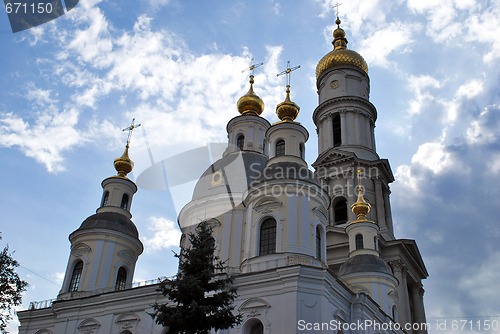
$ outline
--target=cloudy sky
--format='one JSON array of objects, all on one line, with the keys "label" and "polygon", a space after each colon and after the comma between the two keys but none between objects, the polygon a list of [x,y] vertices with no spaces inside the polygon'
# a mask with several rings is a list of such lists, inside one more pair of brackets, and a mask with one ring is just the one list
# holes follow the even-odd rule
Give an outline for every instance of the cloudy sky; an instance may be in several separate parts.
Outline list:
[{"label": "cloudy sky", "polygon": [[[316,159],[317,143],[311,116],[317,104],[314,69],[319,59],[330,50],[335,17],[334,1],[305,0],[219,1],[143,0],[125,2],[116,0],[82,0],[73,10],[52,22],[13,34],[6,14],[0,14],[0,155],[0,193],[2,248],[7,242],[21,264],[18,272],[31,284],[24,296],[24,308],[31,302],[57,297],[69,254],[68,235],[99,207],[102,191],[99,182],[115,173],[112,161],[122,153],[128,135],[122,131],[133,119],[142,124],[133,135],[130,154],[136,165],[131,178],[136,179],[156,163],[187,150],[226,140],[225,124],[237,114],[236,100],[248,90],[248,68],[252,58],[265,64],[256,73],[255,91],[265,100],[264,118],[275,122],[275,105],[284,99],[284,78],[275,75],[286,68],[287,61],[302,68],[292,73],[292,99],[302,108],[299,118],[311,135],[305,155],[310,163]],[[371,84],[371,101],[378,109],[376,137],[379,156],[389,159],[397,181],[392,184],[392,205],[397,237],[416,239],[431,277],[424,282],[427,318],[432,324],[441,319],[500,320],[500,218],[500,66],[500,2],[492,0],[344,0],[339,13],[351,47],[368,61]],[[166,189],[143,186],[135,196],[131,212],[146,249],[138,261],[135,281],[173,275],[177,267],[171,251],[177,249],[179,237],[176,218],[186,188]]]}]

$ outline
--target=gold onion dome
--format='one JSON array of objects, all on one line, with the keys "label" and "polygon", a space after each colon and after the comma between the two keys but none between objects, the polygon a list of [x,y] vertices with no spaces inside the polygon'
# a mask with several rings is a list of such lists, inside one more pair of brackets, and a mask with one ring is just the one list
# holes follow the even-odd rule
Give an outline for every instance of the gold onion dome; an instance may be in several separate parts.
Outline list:
[{"label": "gold onion dome", "polygon": [[352,50],[347,49],[347,45],[348,41],[345,37],[345,31],[340,26],[341,21],[338,17],[336,21],[337,27],[333,33],[333,43],[334,49],[323,57],[318,63],[316,69],[316,78],[318,79],[322,73],[331,68],[341,65],[349,65],[357,67],[366,73],[368,73],[368,65],[362,56],[358,53]]},{"label": "gold onion dome", "polygon": [[371,208],[370,204],[366,202],[363,196],[363,187],[361,183],[359,175],[360,175],[361,171],[358,170],[358,182],[357,189],[358,195],[357,200],[351,207],[352,212],[356,215],[357,219],[356,218],[356,222],[368,222],[366,215],[370,212]]},{"label": "gold onion dome", "polygon": [[299,113],[300,109],[300,107],[290,99],[290,85],[286,85],[286,96],[285,100],[277,105],[276,109],[276,113],[279,119],[284,122],[293,122],[297,117]]},{"label": "gold onion dome", "polygon": [[114,162],[114,166],[115,168],[118,173],[118,177],[121,177],[126,178],[128,173],[132,171],[134,164],[134,162],[129,158],[128,154],[129,144],[127,143],[124,151],[121,157],[115,159]]},{"label": "gold onion dome", "polygon": [[238,110],[241,115],[259,115],[263,112],[264,108],[264,102],[259,96],[255,94],[253,90],[254,76],[250,74],[250,86],[249,90],[246,94],[239,98],[237,102],[237,106]]}]

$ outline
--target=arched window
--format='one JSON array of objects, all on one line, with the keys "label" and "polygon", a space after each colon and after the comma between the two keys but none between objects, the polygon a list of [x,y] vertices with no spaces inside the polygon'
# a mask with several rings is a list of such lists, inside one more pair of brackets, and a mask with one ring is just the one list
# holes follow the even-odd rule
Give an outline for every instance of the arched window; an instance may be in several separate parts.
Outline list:
[{"label": "arched window", "polygon": [[338,115],[334,116],[332,121],[333,129],[333,147],[336,147],[341,145],[342,144],[341,127],[341,123],[340,116]]},{"label": "arched window", "polygon": [[263,153],[266,155],[268,155],[269,151],[268,147],[268,143],[266,139],[264,137],[263,144]]},{"label": "arched window", "polygon": [[355,242],[356,250],[361,249],[365,248],[364,247],[363,240],[363,236],[361,234],[357,234],[355,237]]},{"label": "arched window", "polygon": [[124,267],[120,267],[118,271],[115,287],[115,290],[124,290],[126,286],[127,273]]},{"label": "arched window", "polygon": [[260,228],[260,234],[259,255],[272,254],[276,252],[276,221],[271,218],[267,218],[262,224]]},{"label": "arched window", "polygon": [[245,324],[243,332],[245,334],[263,334],[264,329],[263,325],[261,321],[257,319],[251,319]]},{"label": "arched window", "polygon": [[244,146],[245,138],[243,134],[242,134],[237,137],[237,143],[236,143],[239,150],[243,150],[244,148]]},{"label": "arched window", "polygon": [[377,252],[378,250],[378,243],[377,238],[378,237],[374,236],[374,247]]},{"label": "arched window", "polygon": [[334,209],[334,213],[335,225],[342,224],[347,222],[347,200],[342,198],[342,199],[335,204]]},{"label": "arched window", "polygon": [[316,258],[319,260],[321,260],[322,248],[321,243],[322,245],[321,238],[321,232],[318,226],[316,226]]},{"label": "arched window", "polygon": [[281,139],[276,142],[276,145],[275,156],[280,156],[285,155],[285,141]]},{"label": "arched window", "polygon": [[83,268],[83,261],[79,261],[74,265],[69,287],[69,292],[79,291],[78,290],[81,279]]},{"label": "arched window", "polygon": [[128,207],[129,198],[128,194],[124,194],[122,197],[121,203],[120,207],[124,209],[127,209]]},{"label": "arched window", "polygon": [[109,195],[109,191],[105,191],[103,195],[101,206],[102,207],[106,206],[108,205]]}]

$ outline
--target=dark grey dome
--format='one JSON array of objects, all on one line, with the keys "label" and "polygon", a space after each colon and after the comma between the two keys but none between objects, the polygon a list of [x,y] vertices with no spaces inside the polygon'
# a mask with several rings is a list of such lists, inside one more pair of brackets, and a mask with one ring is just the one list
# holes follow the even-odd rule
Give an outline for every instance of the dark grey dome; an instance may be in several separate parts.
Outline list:
[{"label": "dark grey dome", "polygon": [[274,163],[264,169],[262,176],[259,181],[271,180],[288,179],[294,179],[307,181],[315,184],[319,186],[319,183],[313,172],[311,171],[305,166],[295,162],[284,162],[280,162]]},{"label": "dark grey dome", "polygon": [[101,212],[93,215],[87,218],[81,225],[78,230],[97,229],[107,229],[117,231],[131,236],[137,238],[139,237],[138,231],[134,223],[127,217],[119,213],[111,212]]},{"label": "dark grey dome", "polygon": [[253,183],[260,179],[262,172],[265,167],[268,156],[252,151],[239,151],[227,155],[214,163],[202,174],[196,185],[193,193],[192,200],[195,200],[206,197],[223,194],[242,193],[249,189]]},{"label": "dark grey dome", "polygon": [[344,263],[340,268],[338,274],[340,276],[346,275],[354,273],[363,273],[376,272],[388,274],[392,275],[392,272],[390,268],[387,263],[380,258],[374,255],[370,254],[362,254],[354,256]]}]

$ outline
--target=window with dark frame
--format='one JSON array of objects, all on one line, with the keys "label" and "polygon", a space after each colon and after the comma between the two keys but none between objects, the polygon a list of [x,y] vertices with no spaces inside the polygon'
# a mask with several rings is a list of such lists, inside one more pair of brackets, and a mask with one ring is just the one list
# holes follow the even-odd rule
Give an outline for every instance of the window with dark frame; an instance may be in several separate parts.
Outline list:
[{"label": "window with dark frame", "polygon": [[244,148],[244,143],[245,139],[244,135],[239,135],[237,138],[237,146],[239,150],[243,150]]},{"label": "window with dark frame", "polygon": [[128,207],[129,198],[128,194],[124,194],[122,197],[121,203],[120,207],[124,209],[127,209]]},{"label": "window with dark frame", "polygon": [[337,225],[342,224],[347,222],[347,200],[343,198],[337,202],[334,207],[334,215],[335,225]]},{"label": "window with dark frame", "polygon": [[259,241],[260,239],[259,250],[259,255],[263,255],[272,254],[276,252],[276,221],[271,218],[267,218],[262,224],[260,228],[260,236]]},{"label": "window with dark frame", "polygon": [[316,258],[319,260],[323,259],[322,258],[322,248],[321,243],[322,245],[321,238],[321,232],[318,226],[316,226]]},{"label": "window with dark frame", "polygon": [[333,147],[336,147],[341,145],[342,144],[341,127],[341,122],[340,117],[341,116],[337,115],[333,118],[332,122],[333,128]]},{"label": "window with dark frame", "polygon": [[78,261],[73,268],[73,271],[69,287],[69,292],[73,292],[78,291],[79,284],[81,280],[81,277],[83,269],[83,261]]},{"label": "window with dark frame", "polygon": [[105,193],[104,193],[101,205],[103,207],[108,205],[109,195],[109,191],[105,191]]},{"label": "window with dark frame", "polygon": [[118,271],[117,278],[115,286],[115,290],[117,291],[119,290],[123,290],[126,288],[126,284],[127,274],[126,270],[124,267],[120,267],[120,268]]},{"label": "window with dark frame", "polygon": [[276,156],[281,156],[285,155],[285,141],[281,139],[282,140],[278,140],[276,144]]},{"label": "window with dark frame", "polygon": [[355,242],[356,250],[361,249],[365,248],[364,247],[363,239],[363,235],[359,234],[358,233],[355,237]]}]

